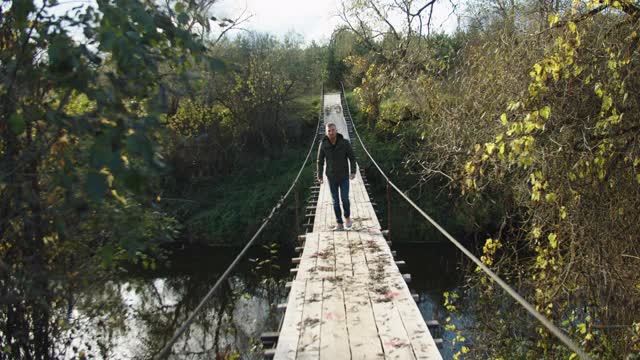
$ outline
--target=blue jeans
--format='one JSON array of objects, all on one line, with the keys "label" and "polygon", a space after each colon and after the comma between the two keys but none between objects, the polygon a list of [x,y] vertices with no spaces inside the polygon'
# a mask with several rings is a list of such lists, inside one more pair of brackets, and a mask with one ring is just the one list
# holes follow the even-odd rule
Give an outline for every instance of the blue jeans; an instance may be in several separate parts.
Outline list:
[{"label": "blue jeans", "polygon": [[343,204],[345,218],[350,217],[349,187],[349,177],[348,177],[342,181],[336,182],[329,180],[329,185],[333,200],[333,205],[337,223],[341,224],[343,223],[341,210],[340,203],[340,198],[342,201],[342,206]]}]

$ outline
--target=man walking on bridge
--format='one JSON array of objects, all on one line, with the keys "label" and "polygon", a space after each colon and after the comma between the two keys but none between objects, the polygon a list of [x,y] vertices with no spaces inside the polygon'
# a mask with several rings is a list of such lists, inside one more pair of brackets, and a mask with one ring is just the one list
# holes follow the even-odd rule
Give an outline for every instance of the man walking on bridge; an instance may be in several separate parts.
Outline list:
[{"label": "man walking on bridge", "polygon": [[[351,228],[352,222],[350,215],[349,188],[349,180],[355,179],[356,171],[356,163],[354,154],[349,141],[339,134],[334,123],[326,123],[326,135],[322,140],[319,147],[317,159],[317,166],[318,180],[321,184],[323,181],[324,164],[326,159],[326,173],[333,200],[333,205],[337,224],[334,230],[344,230],[343,222],[340,204],[341,199],[347,228]],[[350,173],[348,161],[350,164]]]}]

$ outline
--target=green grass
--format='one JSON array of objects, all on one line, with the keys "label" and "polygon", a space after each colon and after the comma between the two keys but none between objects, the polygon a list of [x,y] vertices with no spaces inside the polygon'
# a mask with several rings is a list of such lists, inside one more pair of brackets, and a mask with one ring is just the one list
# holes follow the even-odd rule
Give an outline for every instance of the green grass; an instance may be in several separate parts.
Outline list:
[{"label": "green grass", "polygon": [[[202,188],[198,193],[198,201],[200,205],[193,215],[186,220],[187,231],[192,238],[211,245],[221,245],[234,246],[246,242],[286,191],[295,177],[306,154],[306,150],[288,150],[281,159],[257,163],[255,167],[243,169],[228,177],[215,186]],[[279,210],[273,222],[277,235],[283,235],[292,232],[295,228],[295,222],[292,214],[294,210],[294,192],[287,199],[285,208]],[[313,162],[307,164],[301,176],[301,182],[296,186],[303,200],[312,181]]]}]

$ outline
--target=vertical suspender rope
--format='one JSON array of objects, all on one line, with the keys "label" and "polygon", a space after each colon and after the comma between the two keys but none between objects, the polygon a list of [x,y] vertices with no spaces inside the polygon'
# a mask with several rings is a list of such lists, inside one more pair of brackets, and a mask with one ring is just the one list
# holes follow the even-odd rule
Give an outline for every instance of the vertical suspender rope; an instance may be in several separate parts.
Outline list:
[{"label": "vertical suspender rope", "polygon": [[319,118],[309,150],[304,161],[291,185],[287,191],[280,199],[276,205],[271,211],[260,227],[226,270],[200,302],[180,328],[175,332],[173,336],[154,359],[158,360],[166,358],[169,354],[173,346],[178,339],[192,323],[196,316],[203,308],[206,303],[218,289],[223,281],[227,278],[243,257],[252,245],[280,207],[284,204],[284,202],[296,185],[308,161],[316,143],[317,136],[320,123],[320,118]]},{"label": "vertical suspender rope", "polygon": [[[526,300],[505,282],[487,266],[483,263],[419,207],[392,182],[373,158],[366,148],[359,134],[355,125],[352,120],[352,124],[355,133],[364,151],[377,169],[391,187],[392,187],[428,221],[480,268],[509,295],[520,304],[545,327],[564,344],[583,359],[590,359],[590,356],[570,339],[565,333],[539,312]],[[346,98],[343,85],[341,82],[342,94]]]},{"label": "vertical suspender rope", "polygon": [[391,210],[391,190],[389,182],[387,182],[386,187],[386,192],[387,212],[387,219],[388,241],[392,241],[391,237],[392,235],[392,231],[391,226],[392,222],[391,217],[392,217]]}]

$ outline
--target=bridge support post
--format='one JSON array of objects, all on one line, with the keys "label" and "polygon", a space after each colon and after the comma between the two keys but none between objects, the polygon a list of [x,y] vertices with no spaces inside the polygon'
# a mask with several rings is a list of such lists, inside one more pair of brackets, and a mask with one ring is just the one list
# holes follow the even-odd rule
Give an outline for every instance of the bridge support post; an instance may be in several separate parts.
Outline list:
[{"label": "bridge support post", "polygon": [[391,241],[391,188],[389,183],[387,181],[386,187],[386,191],[387,211],[387,224],[388,236],[386,240]]},{"label": "bridge support post", "polygon": [[299,198],[299,193],[298,188],[296,185],[294,194],[295,196],[295,226],[296,234],[300,234],[299,207],[300,209]]}]

